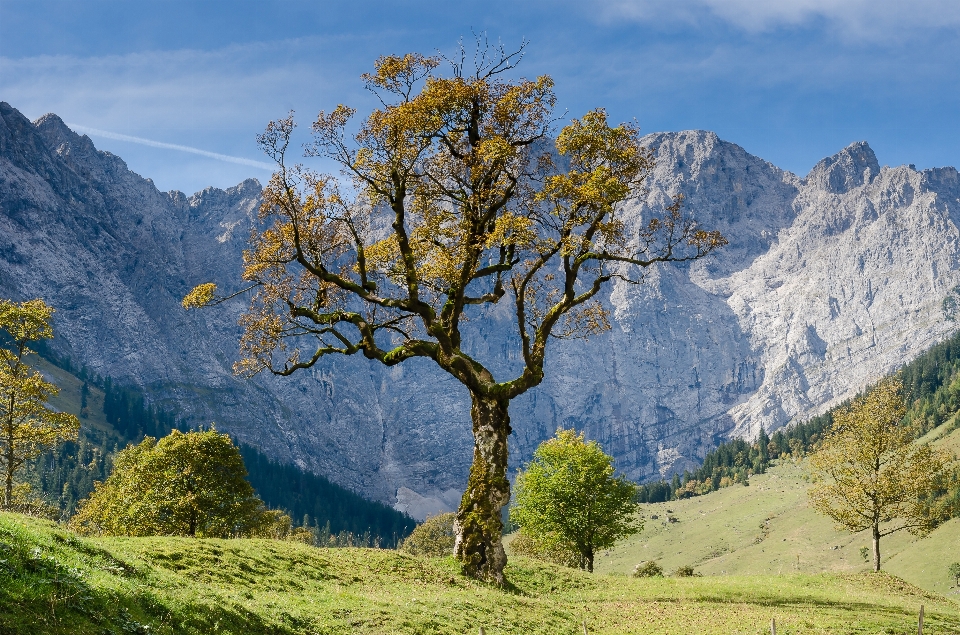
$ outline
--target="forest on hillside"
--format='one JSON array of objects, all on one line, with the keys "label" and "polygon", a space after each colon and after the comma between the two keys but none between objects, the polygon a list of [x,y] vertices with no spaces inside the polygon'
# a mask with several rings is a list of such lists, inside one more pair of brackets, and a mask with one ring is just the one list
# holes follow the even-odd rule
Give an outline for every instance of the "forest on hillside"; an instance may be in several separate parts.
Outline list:
[{"label": "forest on hillside", "polygon": [[[639,488],[638,503],[652,503],[698,496],[735,484],[749,485],[749,476],[764,473],[775,459],[788,457],[798,458],[811,451],[833,423],[833,413],[849,406],[852,400],[848,399],[822,414],[799,424],[778,430],[771,436],[763,429],[754,441],[735,439],[723,442],[706,454],[700,469],[673,475],[673,479],[644,484]],[[917,438],[951,420],[960,410],[960,331],[950,338],[934,346],[895,373],[903,384],[908,409],[902,425],[912,427]],[[953,508],[960,513],[960,484],[954,484],[954,491],[938,493],[954,500]]]},{"label": "forest on hillside", "polygon": [[[24,479],[66,518],[73,515],[78,503],[93,491],[95,481],[104,481],[110,472],[114,455],[129,444],[139,443],[146,436],[163,437],[175,429],[186,431],[192,427],[177,416],[150,403],[142,391],[135,387],[119,385],[110,377],[100,377],[54,353],[41,343],[36,347],[44,359],[82,380],[80,411],[81,421],[88,420],[91,388],[103,392],[102,413],[110,428],[104,430],[92,425],[82,425],[78,441],[63,443],[28,464]],[[255,447],[238,443],[248,474],[248,479],[260,498],[272,509],[281,510],[290,515],[296,525],[313,531],[316,544],[323,546],[371,546],[394,547],[417,525],[413,519],[384,504],[368,500],[324,477],[272,459]]]},{"label": "forest on hillside", "polygon": [[[81,414],[83,418],[91,386],[103,392],[103,414],[110,427],[109,431],[82,425],[80,438],[49,451],[29,464],[26,479],[67,517],[73,514],[78,503],[93,490],[94,481],[104,481],[111,468],[113,455],[129,443],[137,443],[146,436],[162,437],[174,429],[185,430],[189,427],[176,416],[149,403],[143,392],[133,387],[117,385],[110,377],[99,377],[40,346],[43,358],[83,380]],[[378,545],[391,548],[412,531],[416,521],[382,504],[369,501],[321,476],[302,470],[295,465],[278,463],[254,447],[240,443],[239,447],[247,468],[249,480],[260,497],[272,508],[283,510],[293,518],[295,525],[312,529],[318,544]],[[849,399],[821,415],[769,435],[763,430],[755,441],[736,439],[725,441],[706,454],[700,468],[674,475],[672,479],[642,484],[638,490],[638,503],[654,503],[702,495],[735,484],[749,485],[750,476],[764,473],[776,459],[801,457],[813,449],[833,422],[833,412],[850,404]],[[949,421],[960,409],[960,332],[919,356],[896,372],[903,384],[909,407],[903,424],[913,427],[918,437]],[[951,492],[939,493],[956,499],[955,509],[960,510],[960,485]]]}]

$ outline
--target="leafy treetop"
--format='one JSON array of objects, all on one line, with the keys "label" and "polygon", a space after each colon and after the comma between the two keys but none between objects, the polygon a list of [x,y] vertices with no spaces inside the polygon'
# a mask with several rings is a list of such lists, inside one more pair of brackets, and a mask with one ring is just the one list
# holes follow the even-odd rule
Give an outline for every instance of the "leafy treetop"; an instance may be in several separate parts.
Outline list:
[{"label": "leafy treetop", "polygon": [[611,457],[604,453],[596,441],[585,441],[583,434],[570,430],[559,429],[554,438],[546,441],[539,446],[527,468],[518,475],[516,483],[516,499],[510,513],[511,519],[529,537],[543,541],[560,541],[580,553],[580,567],[592,571],[595,552],[613,546],[617,540],[642,530],[642,526],[636,518],[635,485],[622,476],[615,476]]},{"label": "leafy treetop", "polygon": [[246,479],[246,473],[240,453],[228,435],[213,430],[183,433],[176,429],[158,441],[150,436],[137,445],[130,445],[116,455],[112,472],[105,482],[97,482],[93,493],[84,501],[70,524],[81,533],[100,535],[175,535],[214,537],[259,536],[287,537],[290,532],[290,519],[286,515],[265,509]]}]

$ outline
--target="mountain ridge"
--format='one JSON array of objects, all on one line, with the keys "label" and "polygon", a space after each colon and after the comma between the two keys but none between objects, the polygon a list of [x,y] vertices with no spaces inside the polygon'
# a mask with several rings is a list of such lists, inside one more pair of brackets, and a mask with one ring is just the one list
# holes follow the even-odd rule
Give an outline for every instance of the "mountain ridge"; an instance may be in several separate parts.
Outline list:
[{"label": "mountain ridge", "polygon": [[[943,304],[960,284],[960,181],[954,168],[927,170],[881,167],[867,143],[857,142],[818,163],[804,178],[785,171],[706,130],[644,136],[657,161],[644,190],[623,210],[628,227],[637,228],[679,194],[705,228],[721,230],[731,243],[715,257],[687,265],[650,267],[641,286],[614,283],[604,298],[614,329],[589,341],[552,343],[544,383],[512,403],[512,466],[519,466],[559,425],[581,429],[616,457],[618,467],[635,480],[659,479],[693,467],[721,439],[753,435],[819,414],[956,330]],[[225,289],[239,289],[240,255],[259,206],[259,183],[250,179],[227,191],[208,188],[194,195],[162,191],[50,114],[31,123],[7,103],[0,108],[0,295],[20,299],[39,295],[58,308],[56,348],[97,372],[142,386],[162,405],[200,424],[214,420],[241,440],[366,495],[420,515],[452,507],[458,501],[472,453],[467,396],[460,385],[426,363],[413,360],[389,369],[354,358],[333,359],[295,377],[240,380],[232,376],[242,299],[209,311],[183,313],[178,300],[195,284],[214,280]],[[516,363],[509,311],[495,305],[483,320],[468,323],[476,355],[489,363],[496,377],[506,377]]]}]

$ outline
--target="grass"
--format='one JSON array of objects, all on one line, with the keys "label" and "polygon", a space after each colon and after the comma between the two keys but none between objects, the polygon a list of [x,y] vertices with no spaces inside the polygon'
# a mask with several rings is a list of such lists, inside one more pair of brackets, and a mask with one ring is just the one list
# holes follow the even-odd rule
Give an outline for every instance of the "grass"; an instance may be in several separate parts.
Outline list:
[{"label": "grass", "polygon": [[507,571],[509,585],[503,589],[465,579],[452,559],[421,559],[392,551],[364,549],[319,549],[300,544],[265,540],[215,540],[176,538],[81,538],[52,523],[10,514],[0,514],[0,633],[104,635],[111,633],[203,634],[212,633],[412,633],[475,634],[482,625],[488,635],[582,634],[584,621],[590,633],[766,633],[775,617],[779,633],[914,633],[918,606],[925,605],[927,634],[960,632],[960,604],[885,574],[836,573],[636,579],[614,574],[589,574],[513,557]]},{"label": "grass", "polygon": [[[806,491],[811,485],[804,465],[787,461],[758,476],[751,477],[749,486],[734,485],[700,497],[642,506],[645,519],[644,531],[601,555],[595,565],[598,572],[628,574],[639,561],[655,560],[668,572],[682,565],[693,565],[697,571],[708,576],[737,575],[776,575],[829,572],[844,574],[868,572],[872,567],[860,556],[860,548],[872,545],[868,532],[853,534],[836,530],[831,520],[814,512],[808,505]],[[926,590],[958,599],[960,594],[947,570],[948,563],[960,561],[960,519],[953,519],[925,538],[918,538],[906,532],[899,532],[881,540],[882,569]],[[927,439],[950,451],[960,452],[960,429],[942,426]]]}]

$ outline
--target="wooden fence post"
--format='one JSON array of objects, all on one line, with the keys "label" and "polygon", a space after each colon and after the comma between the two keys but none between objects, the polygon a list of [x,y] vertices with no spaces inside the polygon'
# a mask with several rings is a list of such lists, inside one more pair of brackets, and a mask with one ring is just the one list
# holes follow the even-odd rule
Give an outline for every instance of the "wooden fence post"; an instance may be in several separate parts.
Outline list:
[{"label": "wooden fence post", "polygon": [[918,635],[923,635],[924,608],[921,604],[919,615],[918,628]]},{"label": "wooden fence post", "polygon": [[776,635],[776,623],[775,618],[772,618],[771,623],[771,635]]}]

